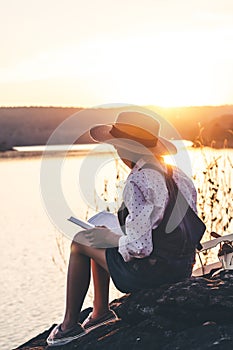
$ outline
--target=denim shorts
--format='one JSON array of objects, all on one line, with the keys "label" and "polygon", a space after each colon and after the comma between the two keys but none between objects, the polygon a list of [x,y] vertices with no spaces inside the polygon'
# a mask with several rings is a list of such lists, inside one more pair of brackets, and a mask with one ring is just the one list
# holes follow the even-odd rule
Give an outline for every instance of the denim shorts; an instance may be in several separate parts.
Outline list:
[{"label": "denim shorts", "polygon": [[118,251],[118,248],[106,248],[106,259],[111,278],[117,289],[124,293],[129,293],[138,291],[142,289],[148,289],[155,288],[163,284],[170,283],[174,283],[190,277],[195,260],[195,253],[181,257],[166,257],[156,256],[156,258],[150,258],[134,259],[126,263]]}]

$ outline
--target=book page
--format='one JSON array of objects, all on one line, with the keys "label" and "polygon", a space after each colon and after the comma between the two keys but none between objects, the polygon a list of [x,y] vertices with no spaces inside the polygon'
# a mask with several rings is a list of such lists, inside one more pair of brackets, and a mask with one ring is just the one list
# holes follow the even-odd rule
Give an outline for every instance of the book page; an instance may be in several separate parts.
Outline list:
[{"label": "book page", "polygon": [[95,225],[96,226],[105,226],[107,227],[117,234],[122,235],[124,234],[120,226],[117,215],[115,215],[111,213],[106,211],[101,211],[103,212],[98,213],[89,219],[88,222]]}]

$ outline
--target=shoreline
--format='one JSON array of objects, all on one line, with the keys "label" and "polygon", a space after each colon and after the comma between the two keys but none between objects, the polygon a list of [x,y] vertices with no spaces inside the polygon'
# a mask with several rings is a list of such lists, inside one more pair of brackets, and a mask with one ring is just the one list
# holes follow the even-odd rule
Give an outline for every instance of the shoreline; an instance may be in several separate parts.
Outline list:
[{"label": "shoreline", "polygon": [[[42,151],[20,151],[14,150],[4,151],[0,151],[0,160],[13,160],[11,159],[18,160],[28,158],[41,158],[44,156],[53,158],[56,157],[78,157],[87,155],[90,151],[90,149],[83,149],[85,150],[81,150],[61,151],[46,151],[48,152]],[[99,151],[94,153],[96,154],[94,155],[100,155],[110,153],[107,151]]]}]

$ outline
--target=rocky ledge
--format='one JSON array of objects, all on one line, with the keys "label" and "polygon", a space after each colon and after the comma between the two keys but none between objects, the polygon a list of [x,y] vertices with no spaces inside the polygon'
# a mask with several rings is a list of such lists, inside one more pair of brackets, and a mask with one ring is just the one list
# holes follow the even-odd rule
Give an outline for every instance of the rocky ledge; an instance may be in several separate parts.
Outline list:
[{"label": "rocky ledge", "polygon": [[[214,277],[205,277],[193,278],[171,285],[164,285],[155,290],[144,290],[134,294],[129,294],[111,302],[111,308],[119,315],[119,320],[100,327],[79,340],[74,341],[64,346],[59,347],[60,350],[82,349],[87,350],[109,349],[114,350],[133,349],[154,350],[158,349],[167,350],[183,349],[187,350],[196,349],[233,349],[233,271],[222,271]],[[17,348],[19,350],[39,350],[50,349],[46,344],[46,338],[54,325],[50,329],[45,331],[33,339]],[[82,312],[80,322],[91,311],[90,307]]]}]

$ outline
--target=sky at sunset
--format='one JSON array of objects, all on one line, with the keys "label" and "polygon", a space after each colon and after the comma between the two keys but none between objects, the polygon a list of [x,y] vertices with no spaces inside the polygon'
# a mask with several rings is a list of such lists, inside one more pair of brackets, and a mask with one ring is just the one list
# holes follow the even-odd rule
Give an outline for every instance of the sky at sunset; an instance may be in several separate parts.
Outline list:
[{"label": "sky at sunset", "polygon": [[0,106],[93,106],[111,103],[123,103],[141,105],[176,106],[233,104],[233,0],[119,0],[115,1],[99,0],[39,0],[0,0],[1,9],[0,14],[0,38],[1,44],[0,67]]}]

